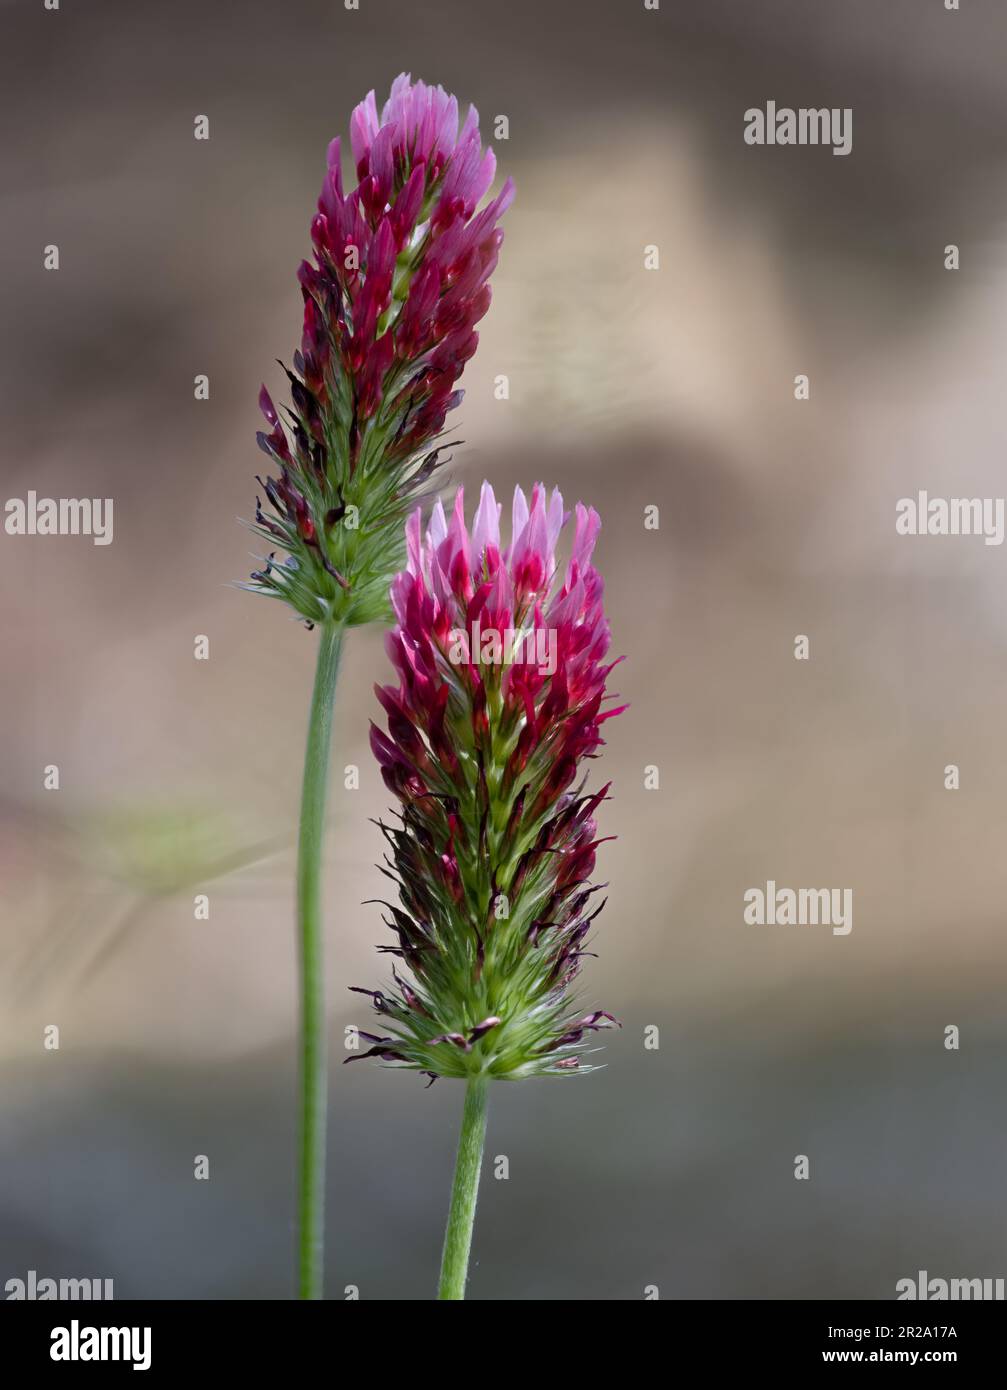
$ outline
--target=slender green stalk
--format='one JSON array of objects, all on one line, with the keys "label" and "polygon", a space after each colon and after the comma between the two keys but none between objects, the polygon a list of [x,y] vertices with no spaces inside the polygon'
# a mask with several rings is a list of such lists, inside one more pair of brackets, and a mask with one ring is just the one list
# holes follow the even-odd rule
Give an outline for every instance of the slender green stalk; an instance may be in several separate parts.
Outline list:
[{"label": "slender green stalk", "polygon": [[456,1162],[450,1209],[444,1242],[438,1300],[464,1300],[465,1290],[486,1128],[488,1079],[484,1076],[475,1076],[467,1082],[461,1130]]},{"label": "slender green stalk", "polygon": [[324,1215],[328,1057],[324,983],[324,935],[321,899],[321,871],[333,704],[343,633],[342,627],[328,622],[321,629],[305,756],[298,845],[297,906],[300,959],[301,1018],[301,1095],[298,1217],[299,1221],[299,1298],[321,1299],[323,1291],[324,1255]]}]

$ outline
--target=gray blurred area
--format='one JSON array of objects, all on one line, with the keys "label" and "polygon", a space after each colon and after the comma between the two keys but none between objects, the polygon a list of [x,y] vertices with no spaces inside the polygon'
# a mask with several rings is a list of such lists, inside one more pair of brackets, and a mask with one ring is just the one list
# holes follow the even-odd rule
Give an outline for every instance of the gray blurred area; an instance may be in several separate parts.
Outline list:
[{"label": "gray blurred area", "polygon": [[[596,507],[625,715],[613,722],[597,776],[614,780],[598,874],[611,885],[583,978],[584,1000],[620,1016],[596,1075],[494,1088],[487,1155],[509,1157],[508,1181],[484,1173],[469,1297],[515,1299],[735,1298],[893,1298],[898,1278],[1007,1276],[1003,1195],[1007,855],[1005,551],[974,538],[897,538],[898,497],[1003,495],[1007,173],[1006,10],[997,0],[928,0],[666,0],[652,13],[638,0],[391,0],[152,4],[3,4],[3,496],[113,496],[115,542],[0,536],[3,659],[0,663],[0,1281],[27,1273],[113,1278],[118,1298],[284,1298],[292,1293],[296,1071],[292,847],[315,640],[278,608],[228,586],[252,569],[255,543],[237,522],[254,508],[259,381],[283,395],[280,368],[300,336],[297,280],[330,136],[345,131],[353,104],[406,69],[511,122],[497,158],[518,184],[479,354],[466,370],[454,475],[468,485],[545,481]],[[380,983],[377,830],[387,799],[366,745],[374,682],[389,677],[379,632],[352,634],[338,703],[327,887],[332,1057],[328,1296],[420,1300],[433,1296],[461,1097],[449,1084],[342,1062],[345,1027],[368,1022],[355,986]],[[778,104],[854,108],[853,154],[744,144],[744,109]],[[744,925],[742,893],[764,883],[854,888],[854,930]],[[59,273],[42,271],[42,247],[60,245]],[[193,661],[194,635],[210,636],[211,661]],[[210,401],[193,400],[195,374],[210,374]],[[62,789],[43,791],[42,767],[56,763]],[[794,401],[795,374],[810,375],[811,400]],[[944,270],[945,244],[961,246],[961,270]],[[210,141],[193,141],[195,115],[210,116]],[[810,636],[811,661],[792,658],[797,633]],[[198,892],[210,894],[210,921],[192,918]],[[345,765],[360,766],[361,790],[343,790]],[[210,1182],[193,1181],[197,1154],[210,1157]],[[961,766],[961,790],[943,790],[949,763]],[[510,401],[493,399],[497,374],[510,376]],[[649,244],[660,246],[660,271],[642,269]]]}]

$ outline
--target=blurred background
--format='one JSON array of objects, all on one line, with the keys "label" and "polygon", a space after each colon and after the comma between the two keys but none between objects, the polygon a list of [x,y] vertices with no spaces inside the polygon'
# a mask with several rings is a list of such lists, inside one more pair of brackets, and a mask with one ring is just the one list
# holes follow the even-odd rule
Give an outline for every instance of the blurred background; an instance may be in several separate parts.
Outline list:
[{"label": "blurred background", "polygon": [[[284,394],[280,368],[300,339],[297,280],[330,137],[346,130],[352,105],[406,69],[511,124],[497,159],[518,184],[479,354],[465,371],[454,477],[504,490],[541,479],[602,512],[600,551],[627,714],[611,724],[602,772],[614,780],[598,874],[612,885],[583,979],[586,1000],[621,1017],[593,1077],[494,1088],[487,1153],[510,1158],[507,1182],[484,1170],[469,1297],[483,1299],[740,1298],[893,1298],[899,1277],[1004,1276],[1007,739],[1004,550],[971,538],[897,538],[894,507],[901,496],[1003,494],[1007,172],[1006,12],[998,0],[968,0],[956,14],[937,0],[664,0],[656,13],[637,0],[385,0],[149,5],[6,0],[4,23],[3,496],[114,497],[115,542],[0,535],[2,600],[0,848],[0,1276],[112,1277],[117,1298],[285,1298],[293,1291],[296,1000],[292,849],[315,640],[280,608],[230,587],[252,568],[258,384]],[[462,1096],[451,1084],[341,1063],[345,1027],[369,1022],[356,986],[380,983],[376,828],[388,801],[366,744],[374,681],[389,676],[379,632],[351,635],[338,702],[327,881],[331,1045],[328,1296],[423,1300],[433,1295]],[[854,888],[854,931],[744,925],[742,893],[764,883]],[[853,154],[744,144],[744,110],[777,105],[853,107]],[[59,244],[59,273],[42,270],[42,247]],[[194,894],[210,895],[210,920],[194,921]],[[961,246],[961,270],[944,270],[946,244]],[[60,766],[60,791],[43,790],[45,765]],[[809,374],[810,400],[794,401],[795,374]],[[795,635],[809,636],[811,661],[794,661]],[[193,660],[195,635],[209,636],[211,660]],[[196,115],[209,115],[210,141],[192,139]],[[193,1180],[197,1154],[210,1157],[210,1182]],[[961,766],[961,790],[943,789],[949,763]],[[360,790],[342,788],[347,764],[360,766]],[[659,246],[660,270],[643,269],[644,246]]]}]

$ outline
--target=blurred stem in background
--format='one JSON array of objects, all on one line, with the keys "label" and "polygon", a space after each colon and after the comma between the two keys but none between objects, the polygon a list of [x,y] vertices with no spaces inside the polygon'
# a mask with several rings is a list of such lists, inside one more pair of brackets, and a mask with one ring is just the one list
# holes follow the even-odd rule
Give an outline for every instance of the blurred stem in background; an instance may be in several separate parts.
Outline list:
[{"label": "blurred stem in background", "polygon": [[323,1292],[324,1266],[324,1218],[328,1053],[324,982],[324,936],[321,896],[322,851],[329,767],[333,705],[343,637],[343,626],[329,621],[322,624],[305,754],[298,847],[297,908],[300,952],[301,1038],[299,1193],[299,1295],[301,1299],[321,1299]]},{"label": "blurred stem in background", "polygon": [[438,1299],[458,1301],[464,1298],[486,1129],[488,1078],[483,1074],[467,1080],[463,1114],[448,1221],[445,1236]]}]

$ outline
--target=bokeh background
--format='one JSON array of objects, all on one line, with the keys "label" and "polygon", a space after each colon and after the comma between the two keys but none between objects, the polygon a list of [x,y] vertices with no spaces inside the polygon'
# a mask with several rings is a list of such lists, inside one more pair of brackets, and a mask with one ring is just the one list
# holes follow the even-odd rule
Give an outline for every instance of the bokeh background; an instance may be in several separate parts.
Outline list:
[{"label": "bokeh background", "polygon": [[[292,847],[315,640],[278,608],[229,586],[250,570],[259,381],[275,389],[300,332],[296,277],[331,135],[345,131],[352,104],[405,69],[511,121],[498,160],[519,185],[478,355],[465,372],[455,478],[508,488],[540,478],[596,506],[626,716],[611,724],[603,772],[615,781],[599,872],[612,885],[583,986],[624,1021],[593,1077],[495,1088],[487,1153],[510,1158],[510,1180],[484,1175],[469,1297],[524,1299],[728,1298],[893,1298],[901,1276],[1004,1276],[1007,816],[1005,550],[975,540],[897,538],[898,497],[1003,494],[1007,174],[1006,12],[998,0],[885,0],[666,0],[652,13],[638,0],[392,0],[137,4],[3,3],[3,496],[113,496],[115,542],[1,536],[0,1276],[113,1277],[117,1297],[282,1298],[292,1294],[296,1075]],[[338,707],[327,889],[332,1052],[328,1296],[425,1300],[434,1288],[461,1098],[451,1085],[341,1062],[345,1027],[368,1019],[348,985],[380,982],[376,828],[387,799],[366,746],[372,683],[388,674],[378,632],[351,636]],[[771,878],[791,886],[853,886],[853,934],[743,924],[742,892]],[[854,108],[854,152],[745,146],[743,111],[767,102]],[[60,245],[59,273],[41,269],[47,243]],[[193,920],[196,892],[210,894],[210,921]],[[811,661],[793,660],[795,634],[810,636]],[[193,1180],[194,1155],[210,1156],[210,1182]],[[961,766],[961,790],[943,790],[947,763]],[[195,115],[210,116],[210,141],[193,141]],[[193,660],[194,635],[210,637],[211,660]],[[361,767],[360,791],[343,790],[345,765]],[[798,372],[811,376],[811,400],[793,399]],[[210,400],[193,399],[195,374],[210,375]],[[660,246],[660,271],[643,270],[646,244]],[[796,1154],[810,1157],[811,1181],[794,1181]],[[961,246],[961,270],[943,269],[949,242]],[[510,400],[493,399],[496,374],[510,376]],[[59,792],[41,787],[48,763],[61,771]],[[944,1050],[946,1025],[961,1028],[961,1050]],[[61,1049],[44,1051],[43,1028],[55,1022]],[[644,530],[645,506],[660,507],[660,530]]]}]

